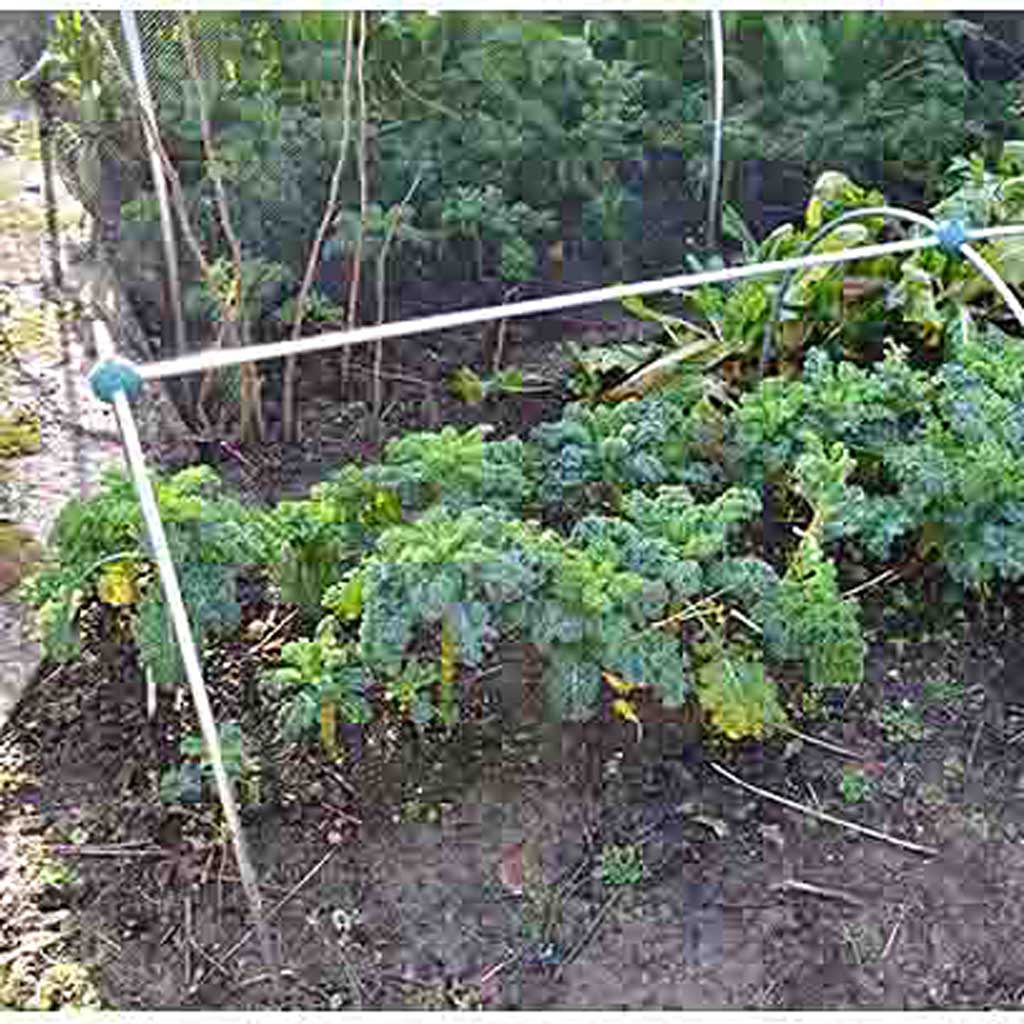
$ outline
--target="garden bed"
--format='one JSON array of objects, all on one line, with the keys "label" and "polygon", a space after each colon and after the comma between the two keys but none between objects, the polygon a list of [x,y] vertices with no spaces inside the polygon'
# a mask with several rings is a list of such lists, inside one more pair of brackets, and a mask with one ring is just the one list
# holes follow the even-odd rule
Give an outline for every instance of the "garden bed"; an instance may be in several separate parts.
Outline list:
[{"label": "garden bed", "polygon": [[[397,743],[386,717],[367,730],[361,759],[332,763],[315,749],[284,756],[269,740],[274,709],[252,684],[261,658],[246,628],[252,619],[286,621],[289,609],[252,603],[237,637],[208,648],[204,661],[216,715],[242,721],[242,733],[277,776],[273,797],[243,811],[274,936],[288,972],[282,994],[273,994],[253,943],[232,949],[249,925],[235,866],[213,803],[171,806],[159,800],[159,774],[178,763],[178,740],[195,727],[191,709],[162,699],[155,722],[145,720],[142,678],[109,610],[97,605],[85,616],[85,633],[103,637],[80,662],[41,675],[3,732],[2,830],[14,843],[39,843],[63,869],[38,891],[37,906],[6,917],[4,965],[17,965],[31,915],[72,909],[64,940],[74,959],[94,966],[101,996],[121,1009],[394,1007],[407,1006],[845,1008],[1018,1007],[1024,991],[1024,964],[1014,940],[1021,925],[1021,753],[984,733],[971,749],[980,710],[976,694],[964,689],[959,646],[951,637],[874,645],[867,680],[845,711],[808,729],[866,758],[863,764],[786,735],[763,744],[669,748],[667,727],[649,724],[641,744],[622,723],[605,722],[579,739],[593,755],[584,758],[569,738],[545,746],[538,724],[467,723],[455,739]],[[940,851],[930,858],[839,828],[756,797],[718,776],[710,761],[778,795]],[[518,897],[508,847],[521,842],[539,855]],[[612,846],[640,851],[643,874],[613,873]],[[7,878],[5,907],[24,898]],[[814,888],[781,888],[790,879]],[[600,768],[581,779],[583,763]]]}]

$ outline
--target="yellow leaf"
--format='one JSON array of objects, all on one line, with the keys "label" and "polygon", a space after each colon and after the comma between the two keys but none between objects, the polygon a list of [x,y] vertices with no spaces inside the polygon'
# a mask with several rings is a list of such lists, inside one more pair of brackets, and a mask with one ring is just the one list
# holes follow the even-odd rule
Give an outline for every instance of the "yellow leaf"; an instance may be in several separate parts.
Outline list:
[{"label": "yellow leaf", "polygon": [[325,699],[321,701],[320,718],[321,741],[326,752],[331,759],[335,759],[337,751],[336,736],[336,704],[332,701]]},{"label": "yellow leaf", "polygon": [[624,720],[639,724],[640,720],[632,703],[627,700],[619,698],[612,702],[612,712],[618,717]]},{"label": "yellow leaf", "polygon": [[627,700],[619,698],[612,702],[611,708],[614,715],[622,720],[630,722],[636,726],[638,740],[642,734],[642,724],[632,703]]},{"label": "yellow leaf", "polygon": [[614,692],[621,695],[627,695],[637,688],[637,684],[625,681],[621,678],[607,671],[603,673],[605,680]]},{"label": "yellow leaf", "polygon": [[116,562],[104,565],[97,587],[99,597],[105,603],[117,606],[131,605],[139,600],[135,565],[131,562]]},{"label": "yellow leaf", "polygon": [[666,380],[679,371],[680,364],[689,362],[703,356],[707,361],[714,361],[714,357],[719,357],[726,352],[715,338],[707,337],[688,344],[639,369],[624,381],[604,392],[601,397],[603,401],[615,402],[638,398],[663,384]]}]

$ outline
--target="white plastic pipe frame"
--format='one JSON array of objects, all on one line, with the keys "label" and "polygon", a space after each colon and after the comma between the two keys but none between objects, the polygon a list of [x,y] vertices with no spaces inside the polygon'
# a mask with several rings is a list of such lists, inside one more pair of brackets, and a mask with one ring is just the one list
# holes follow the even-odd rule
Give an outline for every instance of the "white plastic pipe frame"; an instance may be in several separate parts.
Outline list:
[{"label": "white plastic pipe frame", "polygon": [[[939,244],[935,222],[919,214],[887,207],[854,212],[866,217],[885,211],[918,224],[933,232],[925,237],[694,274],[690,274],[548,298],[460,312],[270,344],[201,353],[152,363],[136,368],[141,380],[152,380],[214,368],[317,351],[513,317],[519,317],[617,299],[734,280],[921,249]],[[128,465],[139,499],[203,735],[213,765],[216,785],[233,840],[241,878],[250,904],[265,962],[271,967],[275,960],[267,931],[256,877],[247,851],[238,810],[222,758],[220,744],[184,602],[128,396],[122,389],[113,395],[113,405],[121,433]],[[996,271],[967,243],[959,250],[989,281],[1024,326],[1024,308]],[[114,347],[103,322],[93,321],[97,352],[105,361],[115,357]],[[1024,224],[969,232],[966,236],[973,240],[1024,233]]]},{"label": "white plastic pipe frame", "polygon": [[[555,296],[333,332],[298,339],[202,352],[138,365],[134,368],[143,381],[197,373],[207,370],[322,351],[489,322],[553,312],[630,297],[681,291],[707,284],[716,284],[814,267],[875,258],[933,247],[940,243],[933,233],[922,237],[856,247],[840,251],[809,254],[791,258],[687,274]],[[960,250],[989,281],[1024,326],[1024,307],[992,267],[967,243]],[[967,231],[967,241],[981,241],[996,237],[1024,234],[1024,224]],[[933,230],[938,226],[926,216],[894,208],[882,207],[853,212],[866,216],[879,216],[878,210],[888,210]]]},{"label": "white plastic pipe frame", "polygon": [[[926,229],[930,235],[937,237],[940,227],[936,221],[914,211],[898,207],[878,206],[852,210],[824,224],[803,246],[804,252],[809,252],[835,229],[843,224],[872,217],[881,217],[908,221]],[[1024,328],[1024,308],[1006,283],[983,257],[970,244],[961,244],[958,251],[966,259],[990,282]],[[764,376],[770,360],[775,330],[779,321],[789,287],[799,270],[793,268],[785,274],[775,295],[772,312],[765,326],[760,363],[760,376]],[[1020,233],[1024,227],[1014,225],[974,232],[965,232],[966,237],[977,239],[1005,236]]]}]

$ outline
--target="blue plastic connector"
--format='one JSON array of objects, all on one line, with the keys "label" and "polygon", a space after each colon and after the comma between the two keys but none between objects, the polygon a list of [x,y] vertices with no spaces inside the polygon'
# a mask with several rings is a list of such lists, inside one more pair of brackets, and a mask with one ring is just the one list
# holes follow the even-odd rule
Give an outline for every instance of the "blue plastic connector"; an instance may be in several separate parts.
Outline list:
[{"label": "blue plastic connector", "polygon": [[89,373],[88,379],[93,392],[100,400],[108,404],[113,403],[115,394],[123,391],[130,400],[140,392],[144,381],[133,364],[127,361],[114,359],[116,360],[106,360],[96,365]]},{"label": "blue plastic connector", "polygon": [[951,219],[939,223],[936,230],[936,236],[943,250],[952,255],[960,255],[962,247],[967,241],[967,232],[966,227],[962,221],[955,219]]}]

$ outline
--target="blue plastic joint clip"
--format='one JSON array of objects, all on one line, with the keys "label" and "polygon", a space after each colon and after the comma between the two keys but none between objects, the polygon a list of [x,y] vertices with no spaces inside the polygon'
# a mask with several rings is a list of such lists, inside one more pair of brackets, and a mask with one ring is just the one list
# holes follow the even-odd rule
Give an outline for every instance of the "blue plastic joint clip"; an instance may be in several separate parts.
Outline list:
[{"label": "blue plastic joint clip", "polygon": [[961,255],[962,246],[967,243],[967,231],[963,222],[956,219],[939,222],[935,233],[940,245],[944,251],[952,255]]},{"label": "blue plastic joint clip", "polygon": [[94,394],[102,401],[111,405],[117,392],[124,392],[129,399],[134,398],[141,389],[144,382],[134,365],[127,361],[115,359],[101,361],[88,373],[88,380]]}]

